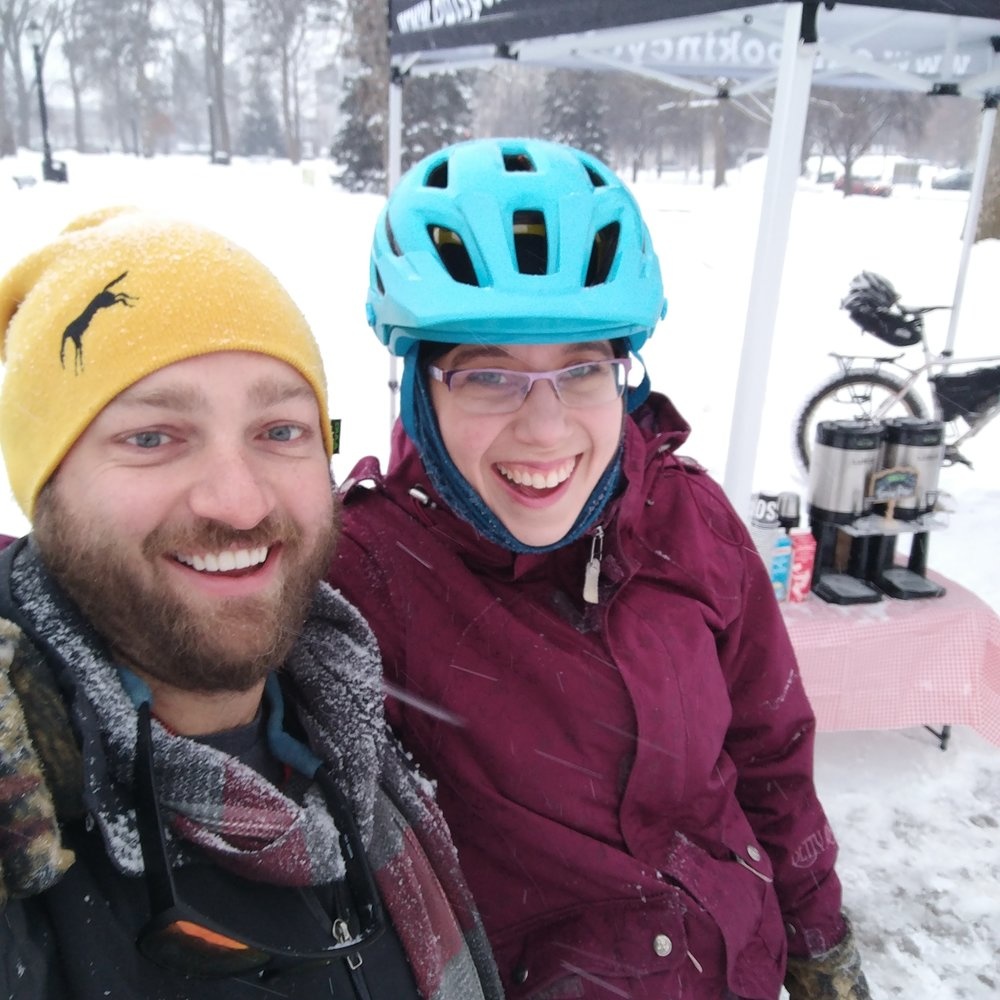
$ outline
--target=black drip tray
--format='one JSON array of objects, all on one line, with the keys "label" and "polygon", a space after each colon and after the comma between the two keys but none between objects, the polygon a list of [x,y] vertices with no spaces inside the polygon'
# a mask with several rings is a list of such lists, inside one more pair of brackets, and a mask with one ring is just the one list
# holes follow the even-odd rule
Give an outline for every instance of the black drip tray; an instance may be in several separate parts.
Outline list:
[{"label": "black drip tray", "polygon": [[882,600],[882,594],[876,589],[865,582],[849,575],[837,573],[830,573],[822,576],[818,582],[813,585],[811,592],[828,603],[843,604],[874,603]]},{"label": "black drip tray", "polygon": [[876,582],[878,588],[891,597],[898,599],[914,599],[940,597],[945,593],[945,589],[922,576],[904,567],[891,567],[883,572]]}]

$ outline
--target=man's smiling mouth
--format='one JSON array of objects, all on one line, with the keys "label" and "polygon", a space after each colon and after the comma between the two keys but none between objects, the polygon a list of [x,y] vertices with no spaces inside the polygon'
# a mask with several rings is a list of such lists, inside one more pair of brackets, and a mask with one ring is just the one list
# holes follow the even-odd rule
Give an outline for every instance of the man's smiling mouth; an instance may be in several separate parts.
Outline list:
[{"label": "man's smiling mouth", "polygon": [[270,549],[264,545],[259,547],[229,550],[216,553],[208,552],[200,554],[175,554],[174,558],[179,562],[199,572],[218,573],[253,568],[263,564],[267,558]]}]

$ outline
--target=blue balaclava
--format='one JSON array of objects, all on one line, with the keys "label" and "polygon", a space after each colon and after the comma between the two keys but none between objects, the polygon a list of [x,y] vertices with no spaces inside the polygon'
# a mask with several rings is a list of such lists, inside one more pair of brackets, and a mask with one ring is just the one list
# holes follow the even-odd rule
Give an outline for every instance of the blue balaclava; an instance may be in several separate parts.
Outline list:
[{"label": "blue balaclava", "polygon": [[[417,346],[406,356],[401,389],[401,404],[404,426],[417,448],[432,485],[449,507],[486,539],[517,553],[543,553],[558,549],[580,538],[597,523],[609,502],[617,493],[621,480],[622,444],[598,482],[570,530],[563,538],[547,546],[529,546],[515,538],[457,469],[443,442],[424,373],[428,354]],[[435,353],[441,353],[441,345],[434,344]]]}]

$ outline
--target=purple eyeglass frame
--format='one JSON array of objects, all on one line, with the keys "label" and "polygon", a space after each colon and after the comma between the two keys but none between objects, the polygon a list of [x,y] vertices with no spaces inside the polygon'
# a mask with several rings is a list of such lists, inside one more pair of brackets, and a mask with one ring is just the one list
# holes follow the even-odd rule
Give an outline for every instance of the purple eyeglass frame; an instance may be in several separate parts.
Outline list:
[{"label": "purple eyeglass frame", "polygon": [[475,373],[494,373],[528,378],[528,383],[521,400],[526,399],[534,384],[539,381],[549,381],[561,403],[563,401],[555,378],[574,369],[596,363],[609,364],[622,367],[627,378],[632,366],[631,358],[607,358],[594,361],[581,361],[559,369],[542,372],[524,372],[511,369],[493,368],[492,367],[443,370],[433,365],[428,365],[428,372],[434,379],[443,383],[450,392],[452,378],[458,374]]}]

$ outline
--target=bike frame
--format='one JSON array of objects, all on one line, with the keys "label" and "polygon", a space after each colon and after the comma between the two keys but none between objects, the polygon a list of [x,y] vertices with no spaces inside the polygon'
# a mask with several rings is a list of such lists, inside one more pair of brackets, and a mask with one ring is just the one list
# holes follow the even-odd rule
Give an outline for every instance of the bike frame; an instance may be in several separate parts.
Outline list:
[{"label": "bike frame", "polygon": [[[948,373],[954,366],[972,364],[1000,364],[1000,355],[963,357],[956,357],[949,352],[934,353],[929,347],[921,324],[920,343],[925,363],[913,369],[902,362],[903,353],[892,356],[878,355],[844,355],[831,352],[830,356],[835,358],[842,372],[846,373],[852,370],[858,362],[864,362],[866,366],[880,372],[884,366],[889,367],[895,376],[902,379],[902,383],[895,395],[889,396],[872,415],[874,419],[881,419],[895,403],[902,399],[915,385],[925,375],[936,419],[943,419],[936,384],[929,379],[934,376]],[[956,448],[962,443],[974,437],[1000,413],[1000,401],[975,419],[962,434],[950,441],[950,447]],[[921,314],[942,307],[931,307],[910,312]]]}]

